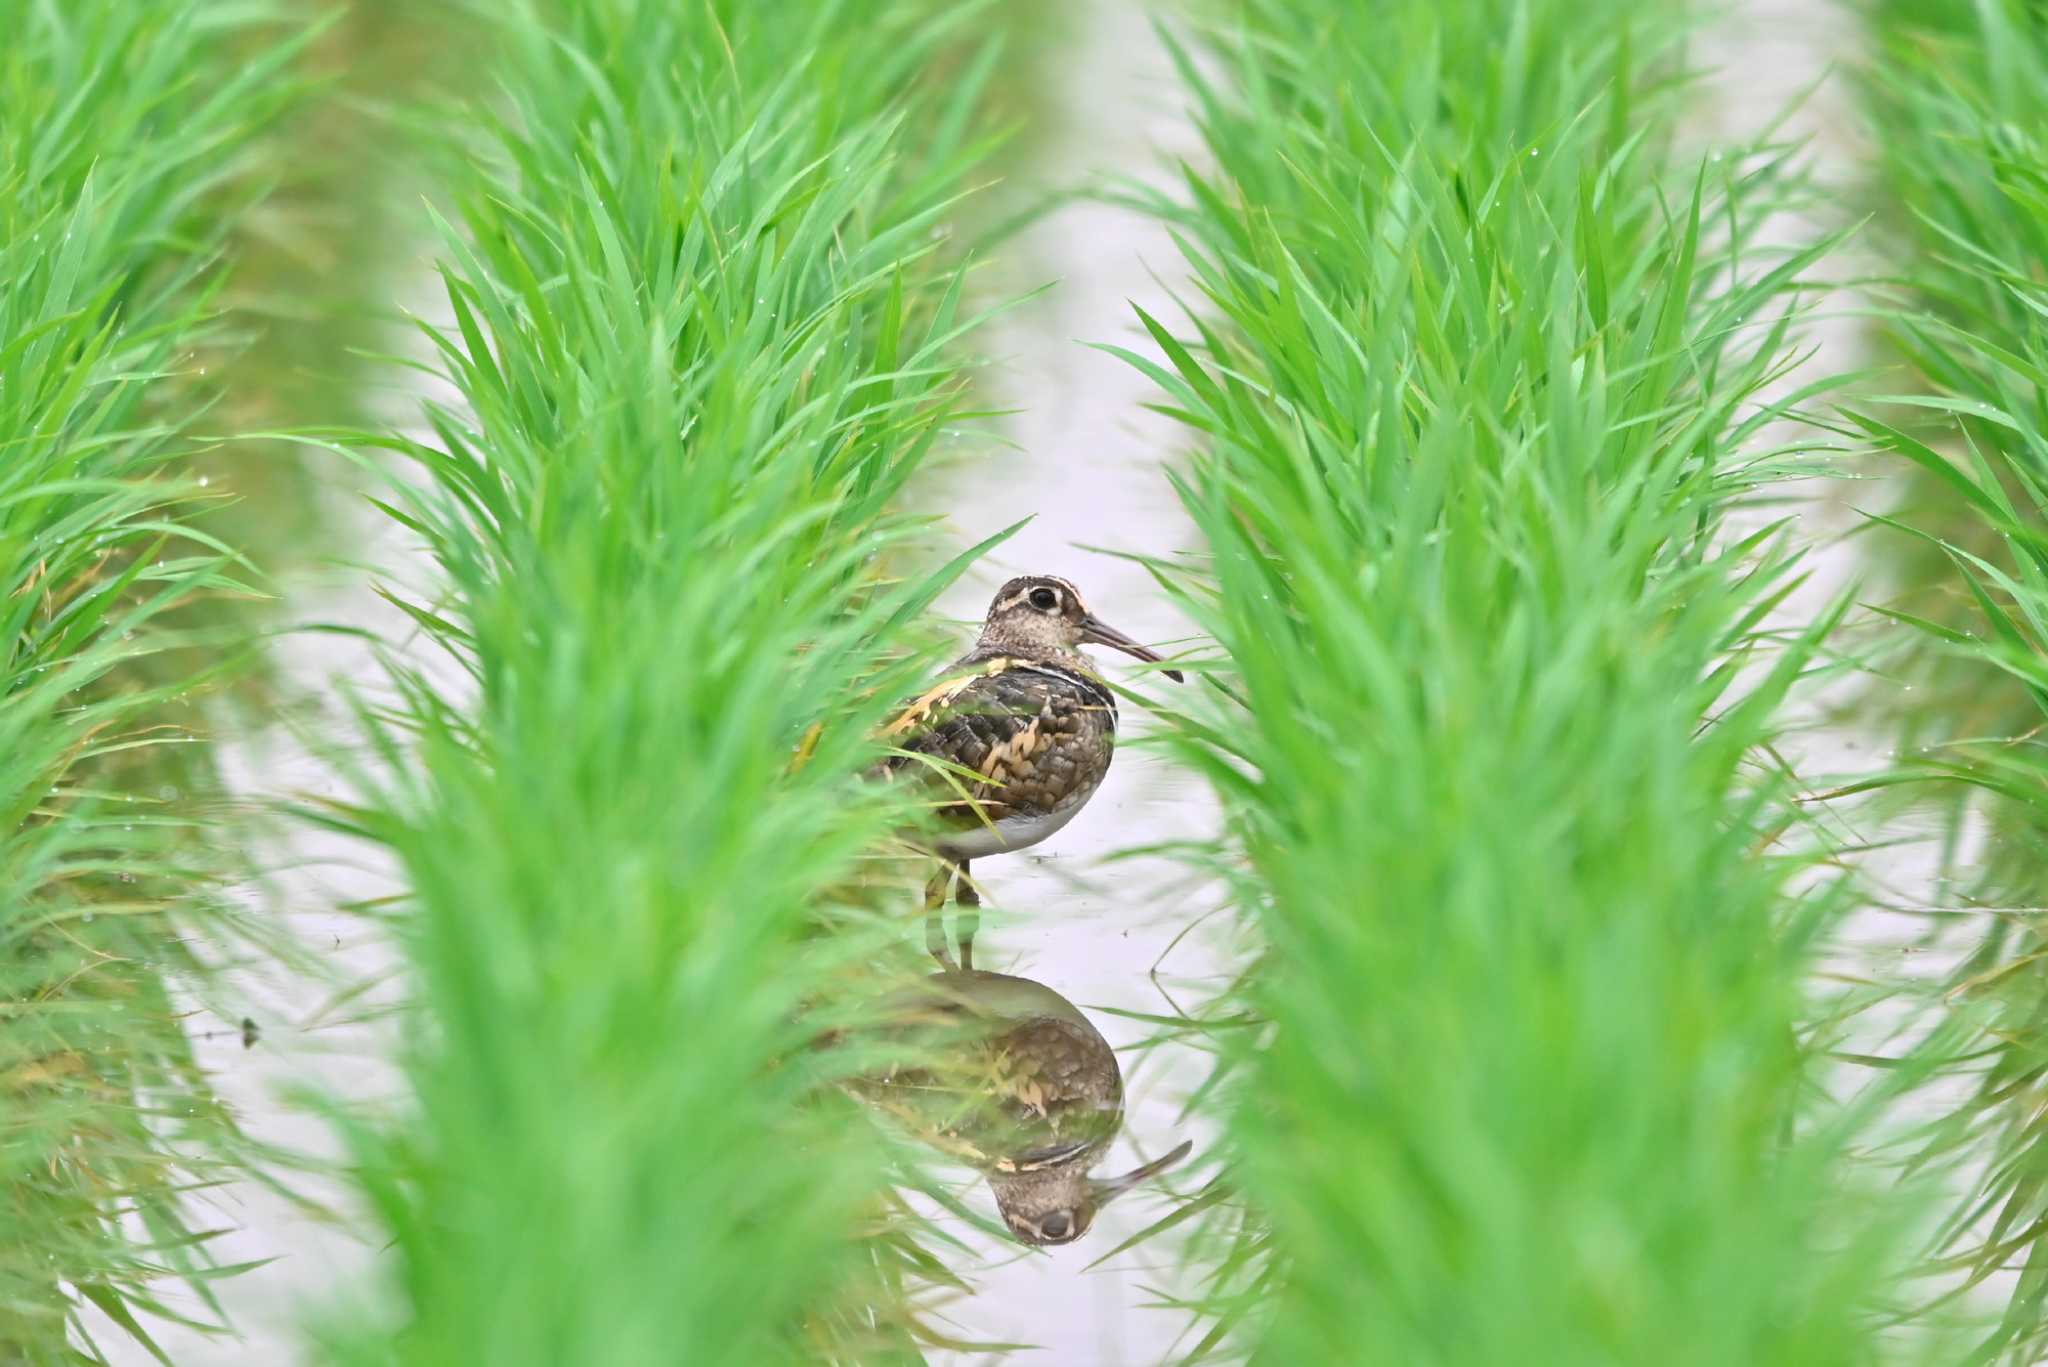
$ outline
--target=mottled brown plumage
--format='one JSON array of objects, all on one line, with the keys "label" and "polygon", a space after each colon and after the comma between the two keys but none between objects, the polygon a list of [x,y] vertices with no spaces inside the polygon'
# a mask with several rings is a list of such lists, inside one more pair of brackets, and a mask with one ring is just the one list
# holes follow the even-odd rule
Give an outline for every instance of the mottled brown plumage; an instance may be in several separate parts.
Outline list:
[{"label": "mottled brown plumage", "polygon": [[[1009,580],[995,596],[976,645],[939,683],[909,703],[884,732],[902,751],[883,765],[887,773],[925,785],[938,829],[928,840],[943,866],[928,890],[928,940],[942,964],[950,963],[936,915],[956,877],[962,906],[979,905],[966,869],[971,859],[1035,845],[1062,827],[1101,786],[1113,754],[1117,722],[1116,697],[1077,647],[1086,643],[1107,645],[1149,662],[1160,662],[1159,655],[1094,617],[1071,582],[1051,576],[1025,576]],[[972,912],[962,917],[961,964],[971,967]]]},{"label": "mottled brown plumage", "polygon": [[896,774],[915,769],[927,774],[943,833],[933,841],[938,854],[968,858],[997,851],[983,847],[1002,841],[1003,822],[1057,815],[1086,801],[1105,777],[1113,750],[1117,719],[1115,696],[1103,683],[1077,668],[1000,655],[962,660],[959,667],[973,671],[952,677],[914,702],[888,729],[910,755],[931,755],[958,769],[934,768],[908,756],[892,757],[889,766]]},{"label": "mottled brown plumage", "polygon": [[1012,1236],[1031,1244],[1064,1244],[1085,1235],[1102,1204],[1185,1157],[1188,1144],[1122,1178],[1101,1182],[1088,1175],[1123,1124],[1123,1088],[1115,1052],[1075,1006],[1047,986],[1027,979],[976,971],[936,974],[887,1009],[907,1061],[854,1083],[856,1093],[896,1115],[924,1140],[984,1172]]}]

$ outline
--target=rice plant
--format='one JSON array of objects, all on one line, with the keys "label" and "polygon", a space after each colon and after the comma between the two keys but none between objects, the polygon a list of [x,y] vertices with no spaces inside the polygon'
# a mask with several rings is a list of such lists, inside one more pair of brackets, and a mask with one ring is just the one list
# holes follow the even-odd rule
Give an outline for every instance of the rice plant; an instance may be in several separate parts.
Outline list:
[{"label": "rice plant", "polygon": [[1738,508],[1798,461],[1772,427],[1806,396],[1765,397],[1790,364],[1801,280],[1826,244],[1773,254],[1751,239],[1797,186],[1780,149],[1743,146],[1696,166],[1669,150],[1685,101],[1682,12],[1533,0],[1352,6],[1312,0],[1246,0],[1204,27],[1182,65],[1215,169],[1190,171],[1173,218],[1194,282],[1186,337],[1145,318],[1171,365],[1146,367],[1199,443],[1182,494],[1208,545],[1202,574],[1160,566],[1222,646],[1217,708],[1183,718],[1178,744],[1223,796],[1236,857],[1218,861],[1265,952],[1245,1001],[1266,1028],[1219,1032],[1244,1214],[1222,1221],[1214,1326],[1196,1354],[1231,1343],[1271,1362],[1853,1363],[1879,1354],[1876,1319],[1905,1272],[1914,1201],[1873,1192],[1844,1158],[1872,1120],[1861,1106],[1821,1105],[1810,1079],[1827,1038],[1806,995],[1817,942],[1848,904],[1838,882],[1812,875],[1816,844],[1768,747],[1830,614],[1776,641],[1765,623],[1799,572],[1780,530]]},{"label": "rice plant", "polygon": [[833,1360],[911,1357],[920,1327],[908,1298],[943,1273],[894,1216],[885,1148],[828,1081],[845,1064],[812,1044],[911,951],[915,895],[870,858],[908,816],[898,800],[855,781],[881,752],[870,732],[922,667],[906,629],[941,579],[896,579],[917,524],[893,510],[905,481],[961,421],[962,278],[944,231],[985,145],[978,95],[990,65],[988,7],[819,0],[773,6],[593,0],[505,5],[483,28],[493,93],[452,110],[441,267],[451,322],[422,329],[460,404],[427,406],[422,434],[377,439],[426,476],[391,483],[387,507],[431,555],[440,587],[407,607],[451,669],[392,655],[391,697],[364,696],[363,717],[384,764],[331,820],[392,849],[410,888],[394,928],[408,959],[415,1016],[402,1057],[410,1095],[391,1117],[338,1116],[384,1239],[388,1277],[317,1326],[331,1360],[471,1363]]},{"label": "rice plant", "polygon": [[101,1361],[99,1338],[112,1326],[146,1344],[162,1280],[183,1280],[208,1307],[210,1230],[187,1198],[248,1154],[194,1063],[182,1020],[205,963],[238,931],[217,894],[233,863],[224,814],[190,792],[207,781],[204,760],[193,750],[201,698],[230,670],[240,647],[209,632],[195,605],[240,589],[246,575],[231,550],[193,530],[192,429],[205,398],[192,356],[211,329],[219,247],[261,182],[252,142],[288,95],[287,47],[260,5],[86,0],[62,6],[7,0],[0,13],[0,481],[0,585],[9,651],[0,688],[0,1067],[0,1357],[19,1362]]},{"label": "rice plant", "polygon": [[2038,737],[2048,705],[2048,538],[2048,347],[2041,328],[2048,304],[2040,267],[2048,248],[2048,24],[2038,6],[2006,1],[1890,0],[1867,8],[1874,47],[1862,90],[1875,126],[1887,248],[1896,265],[1886,329],[1923,389],[1861,406],[1858,418],[1879,445],[1919,467],[1922,494],[1890,519],[1939,553],[1933,592],[1898,615],[1922,630],[1938,676],[1961,681],[1959,707],[1915,712],[1905,722],[1912,758],[1896,777],[1916,791],[1962,790],[1989,814],[1996,837],[1966,892],[1987,909],[1945,996],[1983,1030],[1971,1055],[1974,1092],[1936,1127],[1922,1161],[1958,1172],[1969,1194],[1947,1229],[1945,1266],[1967,1285],[2013,1270],[2005,1318],[1983,1344],[1984,1360],[2036,1361],[2048,1340],[2048,1200],[2041,1187],[2048,1160],[2039,1120],[2048,1082],[2048,981],[2041,973],[2040,862],[2048,827],[2048,762]]}]

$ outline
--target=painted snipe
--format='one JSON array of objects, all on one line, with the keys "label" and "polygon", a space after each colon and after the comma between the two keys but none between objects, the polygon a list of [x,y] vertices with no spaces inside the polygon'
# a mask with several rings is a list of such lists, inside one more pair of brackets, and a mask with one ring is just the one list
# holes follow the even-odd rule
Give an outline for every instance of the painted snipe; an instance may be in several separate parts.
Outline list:
[{"label": "painted snipe", "polygon": [[1177,1163],[1192,1149],[1189,1142],[1117,1179],[1099,1180],[1089,1174],[1122,1127],[1123,1083],[1115,1052],[1081,1012],[1059,993],[1033,980],[984,972],[951,971],[934,975],[893,1001],[884,1011],[909,1060],[851,1084],[858,1095],[894,1115],[921,1139],[977,1168],[985,1175],[1007,1228],[1018,1241],[1034,1245],[1068,1244],[1086,1234],[1103,1205]]},{"label": "painted snipe", "polygon": [[[1163,657],[1095,617],[1073,584],[1060,577],[1033,575],[1010,579],[995,595],[976,645],[937,684],[908,705],[883,733],[904,752],[884,762],[889,773],[922,775],[937,806],[937,835],[926,838],[941,866],[926,888],[927,946],[943,966],[952,967],[941,916],[950,888],[958,888],[960,967],[971,968],[980,897],[968,874],[971,859],[1033,846],[1065,826],[1101,785],[1112,757],[1117,723],[1116,698],[1078,646],[1097,643],[1157,664]],[[1167,669],[1167,677],[1182,682],[1180,671]]]}]

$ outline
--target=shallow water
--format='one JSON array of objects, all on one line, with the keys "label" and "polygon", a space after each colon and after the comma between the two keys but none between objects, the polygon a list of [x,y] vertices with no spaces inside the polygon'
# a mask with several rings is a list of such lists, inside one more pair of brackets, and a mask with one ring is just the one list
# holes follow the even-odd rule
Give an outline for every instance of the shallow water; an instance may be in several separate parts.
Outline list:
[{"label": "shallow water", "polygon": [[[1149,353],[1130,303],[1169,320],[1175,312],[1165,284],[1179,278],[1177,251],[1159,224],[1132,210],[1082,200],[1061,208],[1003,249],[1004,277],[989,292],[1055,286],[981,336],[978,346],[997,361],[982,382],[1000,404],[1022,408],[1004,427],[1016,450],[983,453],[927,495],[947,510],[954,541],[968,545],[1027,515],[1034,520],[986,560],[940,607],[963,622],[963,647],[997,584],[1013,573],[1050,572],[1072,579],[1102,618],[1150,645],[1184,641],[1192,630],[1143,570],[1116,553],[1171,557],[1194,546],[1194,535],[1163,474],[1185,436],[1173,422],[1142,410],[1155,391],[1139,373],[1084,343],[1112,341]],[[1034,850],[975,863],[989,903],[976,947],[977,967],[1037,978],[1080,1005],[1114,1046],[1136,1044],[1149,1028],[1094,1008],[1166,1014],[1211,994],[1231,970],[1221,919],[1168,946],[1218,902],[1169,857],[1104,862],[1123,849],[1214,834],[1218,817],[1207,789],[1136,739],[1149,728],[1141,710],[1125,703],[1118,752],[1102,790],[1071,825]],[[1088,1237],[1038,1254],[973,1238],[987,1267],[958,1267],[980,1290],[943,1308],[953,1332],[972,1341],[1033,1343],[1045,1351],[1021,1358],[1065,1364],[1163,1362],[1188,1323],[1181,1313],[1149,1306],[1179,1278],[1170,1241],[1137,1248],[1092,1271],[1087,1264],[1171,1209],[1166,1192],[1143,1188],[1107,1208]],[[1068,187],[1098,176],[1149,176],[1196,149],[1166,55],[1139,4],[1075,4],[1065,22],[1048,127],[1034,131],[1025,180]],[[1129,1098],[1124,1134],[1098,1171],[1120,1173],[1189,1139],[1196,1152],[1169,1180],[1182,1193],[1206,1179],[1216,1120],[1179,1112],[1208,1070],[1206,1054],[1172,1046],[1124,1060]],[[1095,650],[1110,676],[1128,680],[1126,656]],[[976,1181],[969,1203],[992,1213],[988,1192]],[[939,1353],[934,1363],[984,1361],[983,1355]],[[1177,687],[1154,674],[1143,688],[1163,695]]]}]

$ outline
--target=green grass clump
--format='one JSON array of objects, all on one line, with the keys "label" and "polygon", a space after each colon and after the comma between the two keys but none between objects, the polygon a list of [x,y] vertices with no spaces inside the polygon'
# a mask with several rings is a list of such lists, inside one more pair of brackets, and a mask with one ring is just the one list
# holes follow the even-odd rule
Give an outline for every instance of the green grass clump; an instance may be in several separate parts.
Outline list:
[{"label": "green grass clump", "polygon": [[0,671],[0,1201],[0,1357],[12,1362],[100,1361],[93,1339],[110,1321],[145,1342],[160,1280],[181,1278],[202,1295],[214,1268],[186,1197],[245,1151],[194,1062],[180,1018],[204,948],[230,930],[217,885],[230,867],[224,817],[188,796],[206,766],[195,754],[169,759],[169,748],[192,739],[198,695],[221,674],[234,644],[198,634],[193,605],[236,587],[234,556],[192,531],[191,428],[202,400],[191,356],[209,332],[217,252],[251,196],[252,142],[290,89],[279,73],[285,55],[259,8],[238,4],[0,3],[0,601],[9,653]]},{"label": "green grass clump", "polygon": [[[427,408],[428,436],[389,443],[419,463],[425,485],[394,485],[392,511],[434,557],[441,588],[411,610],[455,664],[439,673],[394,661],[397,698],[371,714],[389,769],[341,820],[393,849],[411,891],[396,923],[414,990],[402,1115],[349,1125],[363,1190],[388,1241],[383,1304],[370,1319],[323,1326],[333,1360],[424,1363],[733,1362],[909,1354],[915,1327],[903,1297],[921,1254],[886,1234],[884,1157],[850,1102],[818,1087],[835,1056],[806,1046],[875,964],[909,951],[903,923],[861,886],[860,866],[905,813],[855,778],[877,756],[872,725],[913,679],[902,632],[937,586],[889,581],[884,561],[916,525],[890,511],[906,480],[959,418],[960,278],[936,253],[977,156],[981,8],[919,3],[592,3],[506,5],[487,33],[495,96],[460,108],[449,126],[476,129],[447,168],[454,208],[440,238],[451,326],[425,331],[461,403]],[[942,61],[951,78],[940,92],[924,76]]]},{"label": "green grass clump", "polygon": [[1895,266],[1887,333],[1925,386],[1921,394],[1866,404],[1862,419],[1877,443],[1921,467],[1921,496],[1896,518],[1942,554],[1935,594],[1911,605],[1937,663],[1934,677],[1960,681],[1961,708],[1911,709],[1904,779],[1934,780],[1920,791],[1969,791],[1995,833],[1968,891],[1985,904],[2024,904],[1983,917],[1980,939],[1956,970],[1946,997],[1984,1031],[1976,1049],[1966,1053],[1975,1090],[1938,1125],[1922,1161],[1955,1172],[1966,1193],[1945,1239],[1948,1271],[1976,1281],[2011,1270],[2007,1314],[1985,1344],[1985,1360],[2037,1361],[2048,1341],[2047,1146],[2039,1122],[2048,1094],[2048,991],[2038,907],[2048,835],[2048,755],[2039,736],[2048,712],[2048,285],[2048,15],[2018,0],[1887,0],[1867,8],[1875,49],[1862,88],[1873,123],[1886,246]]},{"label": "green grass clump", "polygon": [[1696,167],[1668,150],[1684,87],[1675,78],[1682,17],[1618,3],[1248,0],[1206,31],[1206,60],[1183,62],[1215,170],[1190,172],[1175,221],[1198,296],[1186,342],[1147,319],[1170,364],[1148,369],[1202,446],[1182,489],[1212,559],[1188,600],[1227,654],[1215,671],[1241,705],[1185,723],[1181,745],[1224,798],[1239,901],[1267,948],[1251,993],[1270,1030],[1233,1032],[1232,1133],[1253,1221],[1227,1259],[1217,1308],[1262,1361],[1850,1364],[1877,1354],[1871,1313],[1896,1286],[1906,1207],[1860,1193],[1842,1160],[1861,1113],[1811,1104],[1807,989],[1816,938],[1847,902],[1834,883],[1805,877],[1788,776],[1766,758],[1785,697],[1829,621],[1775,644],[1763,622],[1795,579],[1796,559],[1770,530],[1738,532],[1730,510],[1795,462],[1769,427],[1792,401],[1765,396],[1793,360],[1789,320],[1814,250],[1772,253],[1751,239],[1796,188],[1777,152],[1748,147]]},{"label": "green grass clump", "polygon": [[2020,901],[2038,898],[2043,840],[2035,758],[2004,743],[2037,724],[2041,707],[2023,658],[2017,667],[1963,635],[1992,630],[2001,646],[2014,640],[1969,586],[1973,580],[2002,600],[2006,593],[1986,572],[2031,579],[2036,570],[2004,540],[2009,523],[2039,507],[2039,498],[2023,481],[2000,492],[2007,477],[2025,481],[2037,432],[2026,427],[2035,379],[2024,359],[2039,326],[2038,265],[2048,241],[2039,130],[2048,102],[2040,81],[2048,62],[2039,7],[1960,0],[1874,0],[1864,7],[1876,52],[1860,75],[1863,108],[1875,126],[1871,206],[1889,270],[1874,286],[1886,306],[1884,335],[1926,392],[1872,405],[1861,415],[1879,444],[1920,464],[1917,481],[1892,513],[1919,541],[1884,540],[1879,547],[1899,568],[1892,607],[1924,631],[1922,657],[1909,662],[1920,697],[1896,699],[1904,753],[1927,759],[1920,769],[2018,776],[2011,795],[1998,783],[1975,785],[1975,796],[2011,838],[1986,853],[1977,891]]}]

